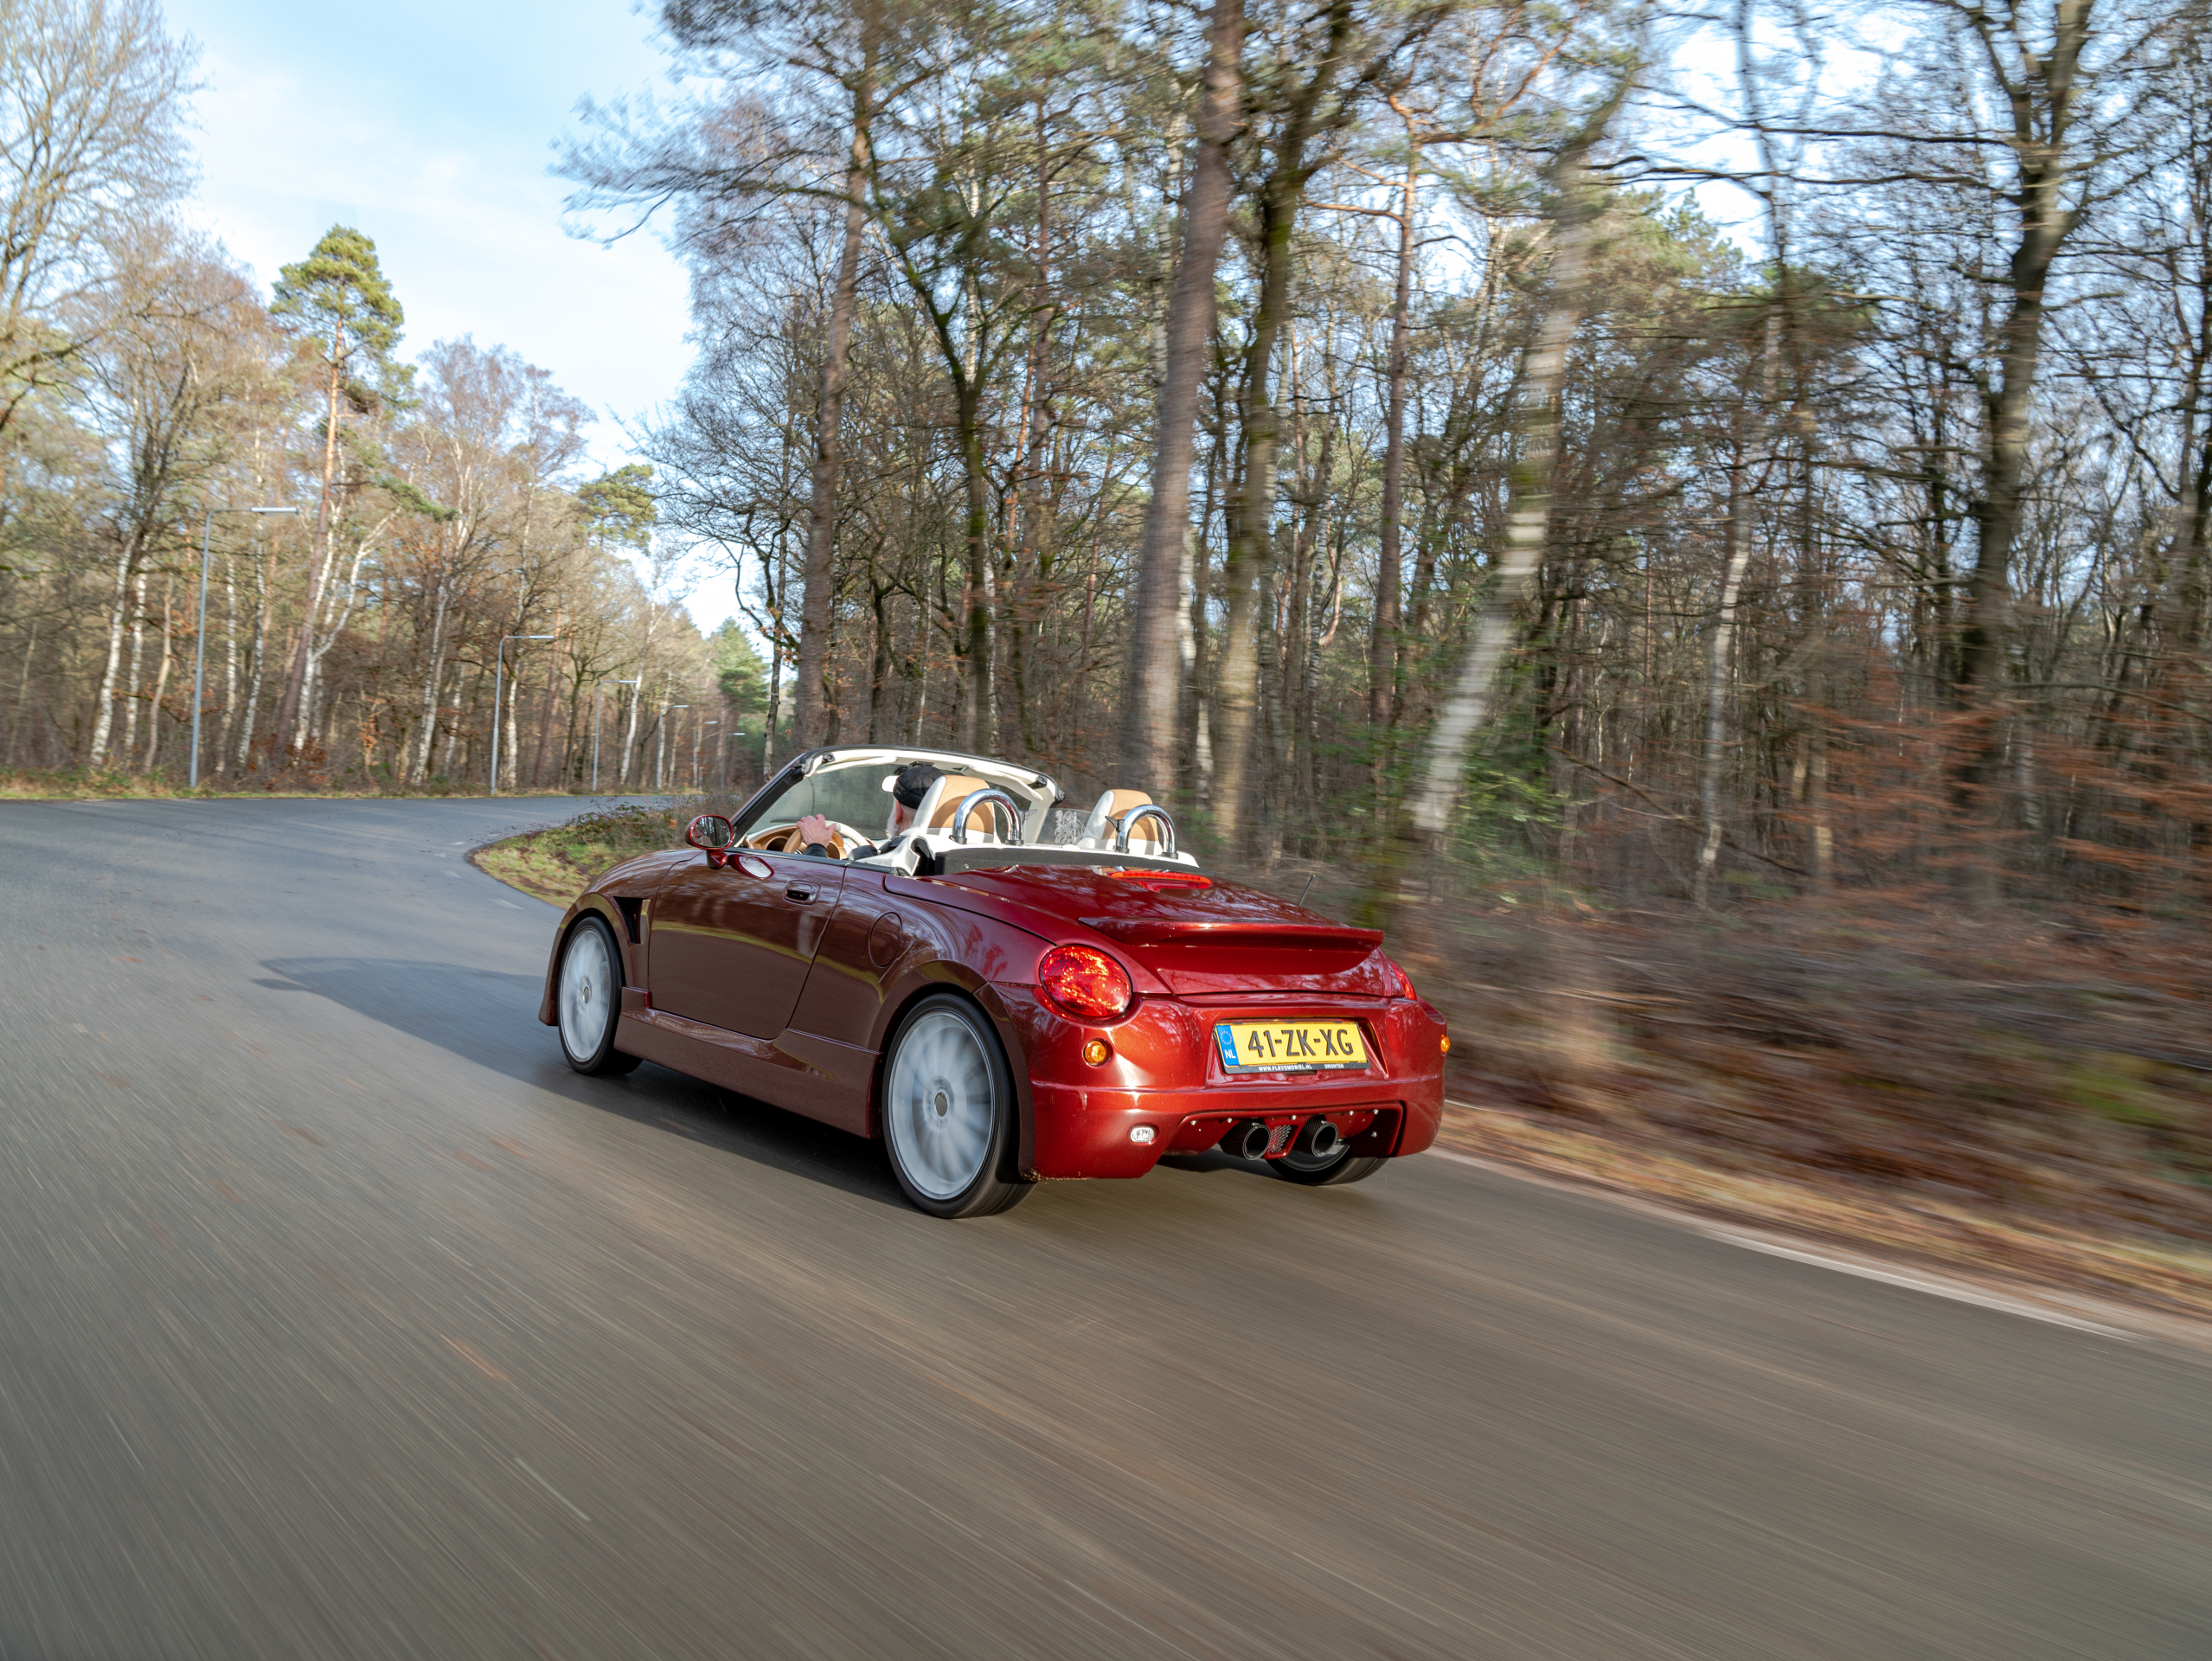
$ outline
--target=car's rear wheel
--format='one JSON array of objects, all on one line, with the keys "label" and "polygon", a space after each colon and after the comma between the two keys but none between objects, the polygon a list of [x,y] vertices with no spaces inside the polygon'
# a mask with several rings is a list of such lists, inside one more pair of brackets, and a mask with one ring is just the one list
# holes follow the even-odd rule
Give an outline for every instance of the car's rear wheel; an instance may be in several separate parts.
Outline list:
[{"label": "car's rear wheel", "polygon": [[565,1057],[573,1069],[586,1074],[620,1074],[636,1068],[640,1060],[614,1049],[622,979],[619,952],[612,930],[603,918],[590,914],[572,930],[563,946],[556,984],[557,1026]]},{"label": "car's rear wheel", "polygon": [[953,993],[935,993],[920,1000],[904,1016],[888,1049],[881,1090],[882,1124],[893,1170],[911,1203],[931,1215],[948,1219],[981,1217],[1005,1210],[1025,1196],[1033,1185],[1012,1174],[1016,1144],[1016,1107],[1010,1074],[996,1035],[979,1009]]},{"label": "car's rear wheel", "polygon": [[1267,1163],[1277,1177],[1306,1186],[1336,1186],[1358,1182],[1370,1177],[1387,1162],[1383,1157],[1353,1157],[1348,1145],[1341,1144],[1329,1156],[1317,1156],[1293,1150]]}]

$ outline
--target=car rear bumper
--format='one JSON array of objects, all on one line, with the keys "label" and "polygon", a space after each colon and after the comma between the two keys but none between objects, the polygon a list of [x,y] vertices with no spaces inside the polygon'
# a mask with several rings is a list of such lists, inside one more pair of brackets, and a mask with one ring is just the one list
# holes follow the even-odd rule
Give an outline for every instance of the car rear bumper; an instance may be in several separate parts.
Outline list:
[{"label": "car rear bumper", "polygon": [[[1223,1075],[1212,1037],[1214,1023],[1230,1013],[1230,1004],[1153,997],[1121,1022],[1093,1027],[1064,1020],[1040,1003],[1033,988],[997,984],[1027,1082],[1032,1132],[1029,1173],[1044,1178],[1141,1177],[1168,1152],[1198,1152],[1215,1145],[1234,1124],[1256,1118],[1271,1126],[1279,1149],[1307,1119],[1326,1116],[1361,1157],[1406,1155],[1425,1150],[1435,1140],[1442,1110],[1441,1018],[1418,1000],[1304,998],[1270,1004],[1270,1015],[1357,1019],[1367,1036],[1371,1065],[1356,1071],[1232,1077]],[[1093,1038],[1104,1038],[1112,1052],[1102,1064],[1086,1061],[1083,1047]]]},{"label": "car rear bumper", "polygon": [[[1132,1177],[1146,1174],[1164,1153],[1198,1153],[1214,1147],[1234,1125],[1255,1118],[1269,1125],[1279,1145],[1289,1140],[1282,1132],[1316,1117],[1328,1118],[1350,1143],[1355,1157],[1395,1156],[1423,1151],[1435,1140],[1442,1113],[1441,1077],[1318,1086],[1134,1091],[1032,1082],[1035,1111],[1034,1176],[1041,1177]],[[1133,1140],[1132,1133],[1149,1126],[1150,1141]]]}]

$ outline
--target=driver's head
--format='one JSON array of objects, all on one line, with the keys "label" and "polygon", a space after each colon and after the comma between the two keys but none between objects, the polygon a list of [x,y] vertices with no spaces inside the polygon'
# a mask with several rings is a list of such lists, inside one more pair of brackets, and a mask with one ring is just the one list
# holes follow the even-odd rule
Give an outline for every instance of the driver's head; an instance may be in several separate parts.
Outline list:
[{"label": "driver's head", "polygon": [[894,834],[911,824],[931,788],[944,774],[940,769],[926,761],[911,764],[896,775],[892,785],[894,805],[893,818]]}]

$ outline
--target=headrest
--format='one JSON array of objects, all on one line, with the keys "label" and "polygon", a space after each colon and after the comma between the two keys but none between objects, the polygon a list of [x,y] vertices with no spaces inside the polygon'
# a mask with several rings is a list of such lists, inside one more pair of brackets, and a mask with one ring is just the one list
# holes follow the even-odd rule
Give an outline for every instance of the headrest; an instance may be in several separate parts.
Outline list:
[{"label": "headrest", "polygon": [[[949,832],[959,802],[972,792],[991,787],[986,779],[969,775],[947,774],[935,781],[917,817],[918,826],[926,831]],[[971,813],[967,828],[971,835],[992,832],[995,821],[994,810],[987,805]]]},{"label": "headrest", "polygon": [[[1135,807],[1151,805],[1152,799],[1144,792],[1132,790],[1109,789],[1100,797],[1087,822],[1083,837],[1091,847],[1104,847],[1110,843],[1122,818]],[[1149,822],[1138,827],[1138,839],[1157,842],[1157,829]]]}]

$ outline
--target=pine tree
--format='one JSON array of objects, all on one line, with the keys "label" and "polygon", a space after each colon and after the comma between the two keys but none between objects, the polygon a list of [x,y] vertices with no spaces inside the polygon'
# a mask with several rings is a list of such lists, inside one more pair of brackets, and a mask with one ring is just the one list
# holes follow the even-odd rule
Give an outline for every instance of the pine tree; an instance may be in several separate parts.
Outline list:
[{"label": "pine tree", "polygon": [[315,342],[325,375],[326,405],[323,476],[302,624],[277,719],[271,752],[272,766],[289,758],[329,558],[342,403],[366,411],[376,407],[394,370],[391,361],[404,321],[403,309],[383,277],[372,239],[350,227],[333,226],[304,261],[282,267],[270,308],[272,316],[294,323],[305,338]]}]

